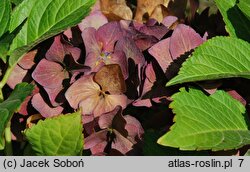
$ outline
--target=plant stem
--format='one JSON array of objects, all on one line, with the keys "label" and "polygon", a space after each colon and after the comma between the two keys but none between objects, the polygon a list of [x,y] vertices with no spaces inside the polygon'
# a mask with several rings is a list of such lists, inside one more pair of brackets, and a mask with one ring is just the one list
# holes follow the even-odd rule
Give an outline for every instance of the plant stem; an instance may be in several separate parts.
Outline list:
[{"label": "plant stem", "polygon": [[3,97],[2,93],[2,89],[5,85],[7,83],[9,76],[10,78],[11,73],[13,70],[15,66],[14,64],[13,66],[9,66],[6,71],[1,82],[0,83],[0,94],[1,98],[0,96],[1,99]]},{"label": "plant stem", "polygon": [[0,103],[3,102],[4,98],[3,96],[2,89],[0,89]]},{"label": "plant stem", "polygon": [[[9,121],[6,126],[4,135],[5,137],[5,155],[9,156],[13,155],[12,143],[11,134],[11,121]],[[7,83],[8,79],[10,76],[15,66],[15,65],[11,66],[8,66],[8,67],[3,77],[3,78],[0,83],[0,103],[4,101],[4,98],[2,90],[6,83]]]},{"label": "plant stem", "polygon": [[14,155],[13,154],[12,144],[11,137],[11,122],[9,121],[5,129],[5,155],[10,156]]}]

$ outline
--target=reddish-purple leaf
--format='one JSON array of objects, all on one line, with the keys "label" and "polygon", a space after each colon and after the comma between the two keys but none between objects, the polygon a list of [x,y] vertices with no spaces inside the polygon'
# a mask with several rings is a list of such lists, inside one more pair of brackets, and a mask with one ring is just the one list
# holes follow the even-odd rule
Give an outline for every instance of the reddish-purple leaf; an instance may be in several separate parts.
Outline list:
[{"label": "reddish-purple leaf", "polygon": [[70,80],[70,84],[72,84],[76,81],[78,76],[79,76],[80,72],[73,72],[71,77]]},{"label": "reddish-purple leaf", "polygon": [[114,129],[119,132],[119,133],[125,137],[129,136],[128,135],[128,132],[125,128],[126,124],[126,120],[125,120],[123,115],[122,114],[122,110],[121,106],[117,106],[115,110],[117,110],[116,113],[115,117],[113,118],[112,125],[112,129]]},{"label": "reddish-purple leaf", "polygon": [[10,88],[14,89],[14,88],[18,83],[25,82],[30,82],[32,79],[28,71],[30,69],[34,66],[34,59],[37,53],[37,50],[33,50],[24,55],[17,65],[16,65],[9,78],[8,79],[7,83],[10,87]]},{"label": "reddish-purple leaf", "polygon": [[208,32],[205,32],[202,38],[205,42],[208,38]]},{"label": "reddish-purple leaf", "polygon": [[103,130],[98,132],[92,134],[92,135],[89,136],[84,139],[84,149],[89,149],[95,146],[100,143],[105,142],[107,145],[107,130]]},{"label": "reddish-purple leaf", "polygon": [[199,0],[189,0],[190,6],[190,15],[189,20],[193,19],[196,13],[197,9],[198,9],[200,4],[199,5]]},{"label": "reddish-purple leaf", "polygon": [[121,111],[121,109],[118,105],[115,109],[110,112],[102,114],[99,118],[98,121],[98,125],[99,125],[101,129],[109,129],[107,128],[111,129],[112,127],[114,117],[118,114],[116,113],[122,113],[118,111]]},{"label": "reddish-purple leaf", "polygon": [[80,58],[81,52],[82,51],[78,48],[74,47],[70,45],[66,45],[68,44],[64,45],[65,51],[66,54],[71,55],[72,55],[73,59],[76,61]]},{"label": "reddish-purple leaf", "polygon": [[69,72],[73,75],[75,72],[82,73],[87,72],[91,70],[91,68],[82,64],[78,63],[72,56],[65,56],[64,61],[64,65],[68,72]]},{"label": "reddish-purple leaf", "polygon": [[91,72],[97,72],[105,65],[113,64],[117,64],[120,65],[121,69],[125,79],[128,77],[127,60],[126,56],[125,56],[124,52],[120,51],[115,51],[115,52],[111,54],[109,53],[102,53],[99,55],[98,55],[94,53],[89,53],[86,58],[85,63],[85,65],[90,67],[91,68]]},{"label": "reddish-purple leaf", "polygon": [[59,86],[61,87],[51,88],[44,87],[44,88],[46,91],[49,97],[51,105],[54,107],[56,107],[62,104],[64,100],[63,99],[63,95],[60,94],[63,89],[63,86]]},{"label": "reddish-purple leaf", "polygon": [[64,47],[62,43],[61,42],[61,36],[59,35],[54,38],[54,41],[50,48],[47,52],[46,54],[46,58],[50,61],[58,62],[59,63],[63,63],[64,58],[65,54]]},{"label": "reddish-purple leaf", "polygon": [[120,66],[124,79],[127,79],[128,77],[128,68],[127,59],[125,53],[122,51],[115,51],[112,55],[111,53],[111,58],[107,60],[108,61],[104,63],[107,64],[118,64]]},{"label": "reddish-purple leaf", "polygon": [[222,84],[222,82],[220,81],[205,81],[207,82],[199,83],[198,84],[199,86],[203,88],[206,92],[210,94],[214,94],[216,92],[217,88],[221,86]]},{"label": "reddish-purple leaf", "polygon": [[201,36],[197,33],[190,27],[186,25],[182,24],[179,24],[175,29],[170,39],[170,52],[172,56],[173,59],[176,59],[182,55],[186,52],[188,52],[193,49],[195,48],[204,42]]},{"label": "reddish-purple leaf", "polygon": [[[100,96],[98,94],[95,94],[91,95],[87,97],[86,97],[79,102],[79,106],[82,110],[82,113],[85,114],[93,114],[95,118],[96,117],[100,115],[101,114],[97,114],[96,115],[95,110],[100,101]],[[105,110],[103,109],[99,110],[102,112]]]},{"label": "reddish-purple leaf", "polygon": [[133,149],[134,143],[119,133],[118,131],[114,130],[113,131],[115,134],[115,138],[112,144],[112,148],[117,150],[121,152],[121,153],[125,155],[127,153]]},{"label": "reddish-purple leaf", "polygon": [[22,68],[27,70],[32,68],[33,67],[35,63],[34,64],[34,59],[37,53],[37,50],[32,50],[34,51],[31,51],[24,55],[20,61],[18,62],[19,66],[23,67]]},{"label": "reddish-purple leaf", "polygon": [[149,107],[147,108],[152,107],[152,104],[150,99],[140,99],[138,100],[137,100],[133,102],[133,106],[140,107]]},{"label": "reddish-purple leaf", "polygon": [[84,114],[83,116],[82,114],[82,122],[83,124],[92,123],[94,121],[94,117],[93,114],[88,115]]},{"label": "reddish-purple leaf", "polygon": [[66,54],[72,55],[72,56],[75,60],[75,61],[79,59],[81,51],[79,48],[74,47],[66,42],[67,41],[62,42],[61,39],[61,35],[54,37],[54,41],[49,50],[47,51],[46,55],[46,59],[49,59],[47,60],[57,62],[63,64],[64,60]]},{"label": "reddish-purple leaf", "polygon": [[95,133],[94,128],[96,126],[96,122],[94,117],[93,114],[88,115],[84,114],[83,116],[82,114],[82,122],[84,126],[84,129],[85,133],[89,134],[87,135],[93,134],[94,131]]},{"label": "reddish-purple leaf", "polygon": [[170,38],[166,38],[168,39],[165,39],[159,42],[153,46],[148,50],[151,55],[155,58],[161,67],[164,72],[166,71],[166,70],[173,60],[170,53],[169,49],[170,43]]},{"label": "reddish-purple leaf", "polygon": [[61,87],[62,83],[65,78],[68,78],[68,74],[63,68],[61,65],[55,62],[52,62],[45,59],[42,59],[36,67],[32,74],[33,79],[41,85],[48,88],[54,88]]},{"label": "reddish-purple leaf", "polygon": [[86,55],[89,55],[87,54],[91,53],[95,54],[96,58],[101,54],[102,48],[102,43],[100,42],[98,42],[97,37],[97,32],[95,28],[89,27],[91,28],[86,28],[82,33],[82,37],[84,42],[86,51]]},{"label": "reddish-purple leaf", "polygon": [[149,63],[146,67],[145,72],[146,78],[152,83],[154,83],[156,80],[156,76],[152,63]]},{"label": "reddish-purple leaf", "polygon": [[154,26],[159,23],[158,22],[156,19],[152,18],[151,18],[146,22],[146,26]]},{"label": "reddish-purple leaf", "polygon": [[150,100],[150,98],[144,99],[139,99],[133,102],[133,106],[140,107],[147,107],[149,108],[153,106],[152,102],[157,103],[166,103],[167,101],[171,101],[173,100],[169,97],[164,96],[160,97],[151,98]]},{"label": "reddish-purple leaf", "polygon": [[33,96],[30,96],[26,97],[24,101],[22,103],[19,109],[18,113],[22,115],[26,115],[24,116],[28,115],[28,111],[27,107],[32,97]]},{"label": "reddish-purple leaf", "polygon": [[108,21],[106,17],[99,11],[96,11],[92,13],[88,16],[84,18],[80,24],[78,24],[78,26],[82,32],[85,28],[92,27],[96,29],[97,29],[107,23],[108,23]]},{"label": "reddish-purple leaf", "polygon": [[246,106],[247,102],[246,101],[241,95],[236,92],[238,91],[232,90],[226,92],[228,93],[234,98],[239,101],[245,106]]},{"label": "reddish-purple leaf", "polygon": [[[102,59],[100,55],[93,52],[90,52],[86,57],[84,65],[89,66],[91,68],[91,72],[95,72],[99,71],[101,67],[105,65],[105,63]],[[87,74],[89,74],[88,72]]]},{"label": "reddish-purple leaf", "polygon": [[98,42],[99,40],[102,44],[102,47],[104,52],[109,52],[109,53],[113,52],[115,43],[120,39],[123,35],[120,24],[117,22],[109,22],[98,29],[97,32],[98,38],[97,36]]},{"label": "reddish-purple leaf", "polygon": [[98,11],[101,11],[101,2],[98,0],[99,1],[95,1],[97,2],[92,6],[90,14],[94,13]]},{"label": "reddish-purple leaf", "polygon": [[25,70],[18,65],[16,65],[9,78],[8,79],[7,83],[10,87],[10,88],[14,89],[17,84],[23,82],[28,80],[24,80],[24,79],[27,74],[28,70]]},{"label": "reddish-purple leaf", "polygon": [[38,93],[39,93],[39,89],[36,85],[34,89],[35,90],[33,90],[31,95],[27,97],[26,98],[21,105],[18,112],[19,113],[23,115],[28,115],[28,107],[29,109],[28,104],[30,103],[31,99],[33,96],[34,95]]},{"label": "reddish-purple leaf", "polygon": [[99,117],[98,123],[101,129],[114,129],[116,130],[125,137],[129,136],[128,135],[128,133],[125,129],[126,121],[122,115],[122,108],[121,106],[117,106],[113,111],[103,114]]},{"label": "reddish-purple leaf", "polygon": [[131,23],[134,28],[139,31],[141,27],[142,28],[144,25],[144,24],[136,21],[132,21]]},{"label": "reddish-purple leaf", "polygon": [[158,39],[153,36],[146,35],[142,34],[138,35],[134,38],[134,40],[136,45],[141,51],[145,51],[146,50],[159,41],[158,40]]},{"label": "reddish-purple leaf", "polygon": [[93,156],[104,156],[107,154],[103,151],[105,151],[105,147],[107,146],[107,141],[102,141],[104,142],[101,142],[97,144],[93,147],[90,149]]},{"label": "reddish-purple leaf", "polygon": [[73,38],[73,34],[72,33],[71,28],[68,29],[62,33],[69,39],[72,39]]},{"label": "reddish-purple leaf", "polygon": [[161,103],[161,99],[164,98],[164,99],[167,98],[166,95],[168,93],[164,86],[164,85],[161,84],[161,82],[157,82],[156,73],[152,63],[150,63],[146,66],[145,71],[145,77],[144,82],[142,86],[142,90],[140,96],[140,98],[133,102],[133,105],[137,107],[143,107],[141,106],[148,107],[152,107],[152,102],[159,103]]},{"label": "reddish-purple leaf", "polygon": [[203,88],[206,92],[210,94],[214,94],[217,90],[217,88]]},{"label": "reddish-purple leaf", "polygon": [[166,26],[168,28],[170,28],[174,23],[178,21],[178,18],[174,16],[168,16],[164,18],[162,22],[162,24]]},{"label": "reddish-purple leaf", "polygon": [[161,26],[147,26],[145,25],[139,29],[139,31],[147,35],[150,35],[156,37],[159,41],[169,30],[169,29],[163,25]]},{"label": "reddish-purple leaf", "polygon": [[126,121],[125,129],[127,130],[128,134],[128,139],[134,143],[134,144],[138,142],[138,138],[140,140],[142,140],[142,135],[144,134],[144,130],[141,125],[139,121],[135,118],[129,115],[125,115],[127,116],[124,116],[124,118]]},{"label": "reddish-purple leaf", "polygon": [[[120,20],[120,24],[123,34],[123,36],[130,37],[131,37],[135,36],[138,32],[139,31],[134,28],[136,27],[133,27],[133,22],[128,20]],[[141,26],[143,26],[142,24]]]},{"label": "reddish-purple leaf", "polygon": [[33,96],[31,101],[33,106],[43,117],[47,118],[56,116],[62,113],[63,109],[63,107],[59,106],[55,108],[53,108],[49,106],[48,105],[44,100],[40,94],[39,92],[38,94],[37,94]]},{"label": "reddish-purple leaf", "polygon": [[156,81],[156,76],[153,68],[152,63],[151,63],[147,65],[145,71],[145,73],[146,77],[144,82],[142,96],[146,93],[151,90],[153,86],[155,81]]},{"label": "reddish-purple leaf", "polygon": [[159,41],[155,36],[148,35],[139,31],[140,29],[140,28],[144,27],[144,25],[140,23],[134,22],[136,21],[130,22],[132,21],[126,21],[122,20],[121,22],[120,20],[120,24],[123,31],[123,35],[126,37],[132,38],[134,41],[136,45],[139,49],[139,50],[143,51],[147,49]]},{"label": "reddish-purple leaf", "polygon": [[[99,118],[98,123],[101,129],[103,129],[103,130],[93,134],[86,138],[85,142],[87,142],[85,146],[85,150],[91,148],[91,152],[97,154],[95,153],[99,153],[104,152],[104,149],[109,141],[113,141],[111,143],[111,149],[118,151],[123,154],[127,153],[133,149],[134,144],[141,140],[142,135],[144,132],[143,128],[141,126],[140,122],[133,117],[132,117],[128,115],[124,117],[122,115],[122,108],[118,105],[114,110],[108,113],[102,114]],[[112,135],[115,137],[113,139],[110,134],[107,133],[111,131],[112,131]]]},{"label": "reddish-purple leaf", "polygon": [[[93,75],[88,75],[82,77],[72,84],[67,91],[66,90],[65,96],[72,108],[76,109],[79,107],[79,103],[83,100],[88,99],[86,98],[94,99],[98,98],[98,96],[100,92],[100,86],[96,83],[95,83],[93,79]],[[87,114],[88,113],[84,113],[86,107],[84,107],[83,112],[83,114]]]},{"label": "reddish-purple leaf", "polygon": [[141,66],[143,66],[145,62],[144,56],[143,55],[132,39],[128,37],[124,37],[118,41],[115,48],[116,51],[123,51],[126,55],[127,59],[131,58],[132,59],[134,60],[135,64],[141,64]]},{"label": "reddish-purple leaf", "polygon": [[121,106],[123,110],[124,109],[125,109],[127,105],[127,97],[124,95],[111,95],[105,94],[104,97],[99,96],[99,101],[96,107],[95,108],[94,112],[94,116],[97,117],[103,114],[111,111],[117,106]]}]

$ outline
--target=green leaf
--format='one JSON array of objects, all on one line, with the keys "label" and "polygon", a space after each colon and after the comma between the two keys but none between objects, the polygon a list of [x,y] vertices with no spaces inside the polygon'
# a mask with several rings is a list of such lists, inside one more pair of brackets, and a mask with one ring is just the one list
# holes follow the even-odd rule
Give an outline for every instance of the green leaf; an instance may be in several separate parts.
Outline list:
[{"label": "green leaf", "polygon": [[20,2],[21,4],[23,0],[11,0],[11,3],[14,3],[16,6],[20,4]]},{"label": "green leaf", "polygon": [[12,32],[20,25],[26,20],[29,15],[32,9],[32,8],[36,2],[38,0],[24,0],[23,2],[16,7],[11,16],[10,24],[9,29],[10,32]]},{"label": "green leaf", "polygon": [[4,138],[3,140],[4,132],[5,128],[7,124],[11,118],[14,112],[16,112],[20,106],[27,96],[31,94],[31,93],[34,88],[34,86],[26,83],[22,83],[17,85],[11,94],[8,98],[8,99],[1,103],[0,104],[0,136],[1,134],[0,143],[0,150],[4,149]]},{"label": "green leaf", "polygon": [[237,4],[240,9],[248,18],[249,20],[250,18],[250,1],[248,0],[239,0],[241,1]]},{"label": "green leaf", "polygon": [[6,32],[8,28],[10,15],[11,11],[11,5],[9,0],[1,0],[0,3],[0,37]]},{"label": "green leaf", "polygon": [[143,154],[145,156],[208,156],[208,155],[207,151],[181,151],[178,149],[170,147],[163,146],[158,144],[157,141],[158,138],[163,134],[158,131],[154,130],[146,130],[144,134]]},{"label": "green leaf", "polygon": [[245,154],[244,156],[250,156],[250,148]]},{"label": "green leaf", "polygon": [[27,20],[23,26],[21,30],[14,40],[10,48],[10,57],[9,64],[12,66],[17,63],[24,53],[26,52],[41,42],[61,32],[69,27],[71,27],[79,23],[89,12],[91,6],[96,2],[93,0],[73,0],[75,1],[69,0],[43,0],[41,1],[37,1],[33,6],[31,10]]},{"label": "green leaf", "polygon": [[29,129],[25,130],[25,134],[34,151],[36,152],[36,155],[44,155],[51,156],[66,155],[68,156],[81,155],[83,147],[83,133],[82,135],[83,128],[81,120],[81,112],[76,112],[76,113],[64,115],[60,115],[57,117],[52,118],[48,118],[43,121],[41,120],[34,126]]},{"label": "green leaf", "polygon": [[8,51],[11,43],[14,38],[15,35],[13,34],[6,34],[8,35],[4,35],[0,40],[0,57],[3,61],[5,64],[7,61]]},{"label": "green leaf", "polygon": [[207,80],[211,80],[224,78],[241,77],[245,78],[250,79],[250,44],[240,39],[227,37],[216,37],[209,40],[200,46],[196,49],[191,57],[184,62],[177,76],[170,80],[167,84],[167,86],[174,85],[180,83],[198,81]]},{"label": "green leaf", "polygon": [[183,150],[207,150],[211,149],[215,151],[222,150],[236,149],[248,144],[250,144],[250,132],[244,118],[245,108],[241,103],[231,97],[230,95],[223,91],[219,91],[209,96],[205,95],[201,90],[193,89],[189,89],[189,92],[182,88],[179,93],[173,95],[173,101],[170,105],[176,115],[174,119],[175,123],[170,129],[171,130],[158,140],[158,143],[165,146],[169,146],[179,148]]},{"label": "green leaf", "polygon": [[230,35],[230,36],[235,37],[237,37],[245,40],[249,42],[250,42],[250,31],[249,29],[250,21],[242,12],[236,4],[237,0],[215,0],[217,6],[221,13],[223,17],[223,19],[226,24],[226,29]]}]

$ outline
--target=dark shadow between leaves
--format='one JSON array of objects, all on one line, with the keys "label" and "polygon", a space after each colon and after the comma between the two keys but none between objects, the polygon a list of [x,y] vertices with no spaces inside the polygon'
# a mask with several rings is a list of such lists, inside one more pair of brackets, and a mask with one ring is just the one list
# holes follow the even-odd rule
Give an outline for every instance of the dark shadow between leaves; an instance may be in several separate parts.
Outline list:
[{"label": "dark shadow between leaves", "polygon": [[137,90],[138,85],[139,87],[140,82],[138,74],[139,73],[138,70],[138,65],[136,65],[133,59],[129,58],[128,61],[129,76],[127,80],[125,81],[127,88],[127,90],[125,94],[126,94],[129,99],[136,99],[138,98],[138,94],[139,94]]},{"label": "dark shadow between leaves", "polygon": [[238,38],[240,38],[246,41],[250,42],[250,31],[249,27],[250,25],[250,21],[242,12],[236,4],[234,7],[230,8],[227,12],[228,17],[230,21],[234,28],[236,34]]},{"label": "dark shadow between leaves", "polygon": [[131,105],[129,105],[123,112],[123,114],[128,114],[134,117],[140,121],[144,130],[151,129],[157,129],[157,130],[163,127],[165,128],[169,128],[173,123],[173,119],[174,115],[171,110],[171,109],[168,108],[168,106],[170,102],[162,103],[156,103],[152,101],[152,108],[144,107],[135,107]]},{"label": "dark shadow between leaves", "polygon": [[178,73],[182,65],[187,59],[189,56],[190,55],[192,54],[193,50],[192,50],[188,52],[187,52],[179,57],[180,58],[175,59],[169,66],[166,70],[165,73],[166,76],[168,80],[169,80],[176,76]]},{"label": "dark shadow between leaves", "polygon": [[247,125],[248,125],[248,129],[250,130],[250,89],[249,91],[250,80],[243,78],[228,78],[230,79],[225,79],[223,80],[223,84],[221,88],[221,89],[226,90],[235,90],[246,102],[246,112],[247,113],[243,114]]},{"label": "dark shadow between leaves", "polygon": [[157,143],[157,141],[160,137],[166,133],[166,131],[164,130],[155,130],[149,129],[151,130],[146,130],[144,135],[143,150],[143,154],[146,156],[209,156],[208,151],[182,151],[177,148],[163,146]]},{"label": "dark shadow between leaves", "polygon": [[225,29],[225,24],[222,17],[220,13],[218,12],[215,14],[213,14],[209,15],[210,8],[209,7],[204,10],[203,10],[201,14],[200,14],[196,12],[194,19],[189,23],[186,24],[190,25],[193,28],[201,35],[204,35],[207,31],[208,35],[208,38],[211,38],[218,35],[228,36],[228,34]]}]

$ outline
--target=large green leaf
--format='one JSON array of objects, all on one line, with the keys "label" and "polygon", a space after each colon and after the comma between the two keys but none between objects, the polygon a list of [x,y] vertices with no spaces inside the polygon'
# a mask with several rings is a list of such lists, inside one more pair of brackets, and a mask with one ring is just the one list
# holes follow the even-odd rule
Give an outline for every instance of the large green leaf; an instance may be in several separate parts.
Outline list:
[{"label": "large green leaf", "polygon": [[25,130],[25,134],[34,151],[35,151],[37,155],[45,155],[49,156],[64,155],[70,156],[77,155],[81,155],[83,147],[83,135],[82,133],[83,129],[81,119],[81,112],[77,112],[72,114],[62,115],[52,118],[48,118],[43,121],[41,120],[34,126],[29,129]]},{"label": "large green leaf", "polygon": [[11,5],[9,0],[1,0],[0,3],[0,37],[6,32],[8,28],[10,15],[11,11]]},{"label": "large green leaf", "polygon": [[4,149],[4,145],[5,143],[3,137],[5,128],[7,124],[11,118],[14,112],[17,111],[21,104],[25,99],[28,95],[30,95],[34,87],[35,86],[26,83],[22,83],[17,85],[7,100],[6,100],[0,104],[0,137],[1,135],[0,142],[0,150]]},{"label": "large green leaf", "polygon": [[223,91],[219,91],[209,96],[205,95],[201,90],[193,89],[189,89],[189,92],[182,88],[179,93],[176,94],[172,97],[173,101],[170,105],[176,115],[174,119],[175,123],[170,129],[170,131],[163,136],[158,141],[159,144],[179,148],[183,150],[206,150],[211,149],[215,151],[222,150],[236,149],[248,144],[250,144],[250,133],[244,117],[245,107],[239,102],[231,97],[230,95]]},{"label": "large green leaf", "polygon": [[24,0],[11,0],[11,4],[12,3],[16,5],[18,5]]},{"label": "large green leaf", "polygon": [[237,4],[240,9],[248,18],[249,20],[250,18],[250,1],[248,0],[240,0],[238,4]]},{"label": "large green leaf", "polygon": [[250,41],[250,28],[249,30],[250,21],[239,8],[236,4],[237,0],[215,0],[216,4],[220,11],[226,24],[226,29],[230,35],[230,36],[235,37],[237,37],[248,41],[249,43]]},{"label": "large green leaf", "polygon": [[81,21],[89,12],[91,6],[96,2],[93,0],[73,0],[75,1],[69,0],[42,0],[36,1],[31,10],[27,20],[23,26],[21,30],[14,40],[10,48],[10,58],[9,63],[11,66],[17,63],[23,54],[39,43],[48,38],[55,35],[68,28],[75,25]]},{"label": "large green leaf", "polygon": [[11,16],[10,24],[9,29],[10,32],[12,32],[21,24],[26,20],[29,15],[32,9],[32,8],[36,2],[38,0],[24,0],[23,2],[16,7]]},{"label": "large green leaf", "polygon": [[176,148],[168,147],[160,145],[157,142],[157,140],[162,134],[163,133],[155,130],[146,130],[144,134],[143,154],[145,156],[208,156],[208,152],[206,151],[180,151],[180,150]]},{"label": "large green leaf", "polygon": [[180,83],[197,81],[206,80],[211,80],[224,78],[239,77],[250,79],[250,44],[240,39],[227,37],[216,37],[209,40],[196,49],[191,57],[185,62],[183,64],[177,76],[175,77],[167,83],[167,87],[168,86]]}]

